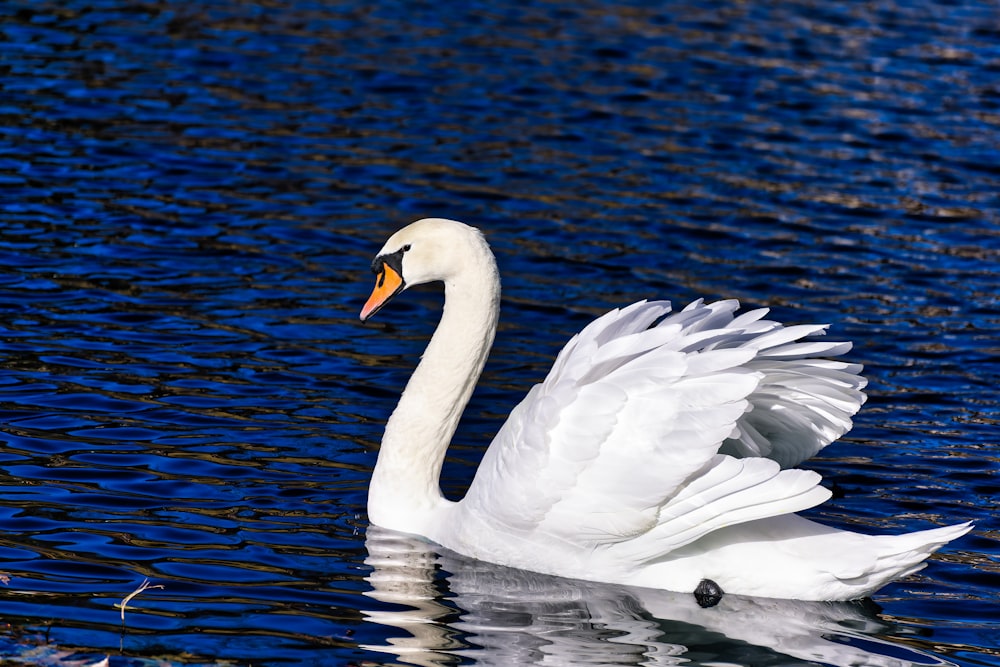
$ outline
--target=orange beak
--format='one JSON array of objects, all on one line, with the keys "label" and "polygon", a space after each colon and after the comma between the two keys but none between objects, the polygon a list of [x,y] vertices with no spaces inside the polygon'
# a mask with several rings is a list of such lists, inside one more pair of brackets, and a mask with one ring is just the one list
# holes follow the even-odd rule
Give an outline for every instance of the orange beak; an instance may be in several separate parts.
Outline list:
[{"label": "orange beak", "polygon": [[383,263],[381,270],[377,275],[375,287],[360,314],[360,318],[363,323],[377,312],[394,296],[404,288],[403,278],[387,263]]}]

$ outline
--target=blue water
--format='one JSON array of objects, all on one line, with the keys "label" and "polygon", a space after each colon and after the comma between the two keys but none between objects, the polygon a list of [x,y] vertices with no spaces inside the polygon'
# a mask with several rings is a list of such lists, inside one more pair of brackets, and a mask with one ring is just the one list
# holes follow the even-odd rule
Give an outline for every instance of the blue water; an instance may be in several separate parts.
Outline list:
[{"label": "blue water", "polygon": [[[0,514],[0,657],[21,664],[199,665],[478,664],[623,665],[1000,664],[1000,546],[997,496],[1000,436],[1000,16],[994,3],[973,1],[716,3],[658,2],[325,3],[34,1],[0,3]],[[837,494],[809,516],[858,531],[897,532],[974,519],[976,531],[944,549],[922,573],[883,589],[869,605],[806,605],[734,598],[703,611],[689,597],[545,578],[469,561],[412,540],[367,530],[365,491],[384,423],[437,318],[441,294],[430,287],[408,292],[366,326],[356,316],[371,286],[370,259],[393,229],[426,215],[455,217],[483,228],[497,253],[505,288],[498,342],[445,467],[444,489],[458,497],[502,417],[544,373],[564,340],[602,310],[644,298],[738,298],[788,322],[830,322],[832,336],[856,341],[848,359],[866,364],[870,398],[850,435],[809,463]],[[147,578],[156,586],[130,601],[123,624],[117,604]]]}]

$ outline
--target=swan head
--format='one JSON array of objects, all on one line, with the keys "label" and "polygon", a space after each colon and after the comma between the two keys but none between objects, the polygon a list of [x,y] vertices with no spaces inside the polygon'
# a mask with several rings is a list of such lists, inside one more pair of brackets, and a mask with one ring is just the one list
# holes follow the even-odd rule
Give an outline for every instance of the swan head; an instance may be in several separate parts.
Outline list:
[{"label": "swan head", "polygon": [[435,281],[449,282],[458,279],[471,263],[480,260],[483,249],[489,254],[488,246],[478,230],[461,222],[439,218],[425,218],[417,221],[401,229],[391,236],[376,256],[371,265],[372,270],[376,277],[376,284],[360,315],[362,321],[368,320],[396,295],[409,287]]}]

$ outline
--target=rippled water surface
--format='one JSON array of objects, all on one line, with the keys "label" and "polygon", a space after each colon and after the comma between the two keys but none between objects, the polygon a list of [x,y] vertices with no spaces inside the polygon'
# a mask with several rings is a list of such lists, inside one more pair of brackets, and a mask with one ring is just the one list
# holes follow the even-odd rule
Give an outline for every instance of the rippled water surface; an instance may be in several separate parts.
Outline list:
[{"label": "rippled water surface", "polygon": [[[1000,10],[992,2],[564,2],[66,2],[0,4],[0,485],[1,656],[25,664],[355,665],[1000,664],[1000,555],[997,480],[1000,409]],[[439,290],[415,289],[366,326],[356,320],[371,283],[368,262],[394,228],[424,215],[455,217],[483,227],[498,254],[505,292],[498,344],[460,430],[442,481],[449,496],[461,495],[491,434],[571,334],[598,312],[642,298],[738,298],[790,322],[830,322],[835,336],[856,341],[849,359],[866,364],[870,398],[850,435],[810,463],[837,495],[809,515],[840,527],[887,533],[975,519],[976,532],[945,548],[921,574],[882,589],[872,604],[812,605],[732,598],[703,611],[688,597],[540,577],[477,563],[366,527],[365,491],[384,423],[438,316]],[[117,604],[147,578],[153,586],[130,601],[123,620]]]}]

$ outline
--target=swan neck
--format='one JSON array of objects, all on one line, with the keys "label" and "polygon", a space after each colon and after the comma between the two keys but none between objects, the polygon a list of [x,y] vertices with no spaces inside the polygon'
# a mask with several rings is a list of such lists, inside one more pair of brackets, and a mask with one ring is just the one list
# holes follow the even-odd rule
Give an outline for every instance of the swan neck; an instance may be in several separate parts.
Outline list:
[{"label": "swan neck", "polygon": [[499,279],[494,258],[487,248],[487,260],[472,264],[474,269],[445,282],[445,300],[441,320],[386,426],[369,492],[369,517],[371,522],[384,527],[433,537],[433,513],[450,504],[442,496],[439,480],[445,454],[484,366],[494,339],[499,311]]}]

